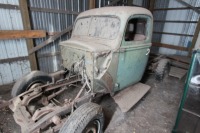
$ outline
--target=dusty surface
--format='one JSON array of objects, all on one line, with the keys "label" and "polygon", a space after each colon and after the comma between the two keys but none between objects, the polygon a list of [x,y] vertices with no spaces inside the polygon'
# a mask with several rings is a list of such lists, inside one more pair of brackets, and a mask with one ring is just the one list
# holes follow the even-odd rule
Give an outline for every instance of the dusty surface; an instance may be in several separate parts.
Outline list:
[{"label": "dusty surface", "polygon": [[[184,84],[184,80],[179,80],[175,78],[171,77],[166,77],[163,82],[156,82],[153,76],[148,77],[147,76],[145,83],[152,87],[149,93],[137,104],[127,113],[122,113],[119,108],[115,103],[112,98],[108,96],[104,96],[101,104],[103,107],[105,112],[106,122],[105,128],[105,133],[162,133],[166,133],[164,132],[170,133],[174,124],[179,103],[181,97]],[[16,132],[16,133],[20,132],[20,128],[14,121],[11,110],[6,109],[2,109],[4,110],[0,110],[0,133],[11,133]],[[4,99],[9,99],[10,97],[9,91],[1,91],[0,96]]]},{"label": "dusty surface", "polygon": [[[0,110],[0,133],[19,133],[20,131],[20,127],[16,124],[12,115],[12,111],[8,108],[3,108],[5,109]],[[10,90],[11,87],[12,89],[12,85],[7,85],[9,86],[1,86],[0,91],[1,89],[0,94],[0,100],[1,98],[3,99],[8,100],[12,97],[11,96],[10,94],[11,94],[9,90]]]},{"label": "dusty surface", "polygon": [[119,107],[115,104],[113,100],[109,98],[108,97],[104,99],[103,103],[102,103],[105,108],[105,112],[109,114],[107,119],[109,120],[109,115],[110,117],[112,113],[112,116],[108,125],[106,128],[105,133],[166,133],[170,133],[174,125],[178,109],[179,103],[184,85],[184,80],[179,80],[175,78],[171,77],[166,77],[163,82],[159,82],[161,83],[155,81],[153,76],[151,76],[144,82],[152,87],[149,93],[138,103],[128,112],[124,114],[120,111]]}]

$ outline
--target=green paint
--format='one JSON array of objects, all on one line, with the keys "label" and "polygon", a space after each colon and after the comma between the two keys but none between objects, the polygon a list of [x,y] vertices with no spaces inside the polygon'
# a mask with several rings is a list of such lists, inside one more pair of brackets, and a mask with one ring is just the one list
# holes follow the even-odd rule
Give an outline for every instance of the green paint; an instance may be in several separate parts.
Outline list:
[{"label": "green paint", "polygon": [[178,124],[179,124],[182,113],[182,110],[184,106],[186,100],[189,87],[189,83],[191,79],[193,74],[193,70],[195,66],[195,62],[197,55],[198,55],[200,54],[200,50],[195,51],[193,52],[192,61],[190,66],[189,73],[188,72],[186,83],[185,83],[183,95],[181,101],[178,112],[174,128],[173,128],[172,132],[175,133],[177,132]]}]

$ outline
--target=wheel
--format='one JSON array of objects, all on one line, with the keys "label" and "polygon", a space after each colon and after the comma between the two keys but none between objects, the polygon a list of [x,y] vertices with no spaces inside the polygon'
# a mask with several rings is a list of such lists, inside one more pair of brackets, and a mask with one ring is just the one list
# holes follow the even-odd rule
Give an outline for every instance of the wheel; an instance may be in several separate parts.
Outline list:
[{"label": "wheel", "polygon": [[81,106],[71,114],[67,120],[63,125],[59,132],[60,133],[103,133],[104,117],[103,112],[101,106],[98,105],[94,103],[89,102],[89,103],[84,104]]},{"label": "wheel", "polygon": [[169,62],[169,60],[167,59],[161,59],[158,63],[157,67],[155,71],[155,79],[159,81],[163,80],[165,72],[166,72],[167,66]]},{"label": "wheel", "polygon": [[39,71],[33,71],[28,74],[24,76],[15,83],[12,89],[11,95],[13,96],[11,97],[15,97],[24,92],[27,90],[32,89],[35,87],[45,84],[48,82],[51,82],[52,80],[52,78],[47,74],[43,72]]}]

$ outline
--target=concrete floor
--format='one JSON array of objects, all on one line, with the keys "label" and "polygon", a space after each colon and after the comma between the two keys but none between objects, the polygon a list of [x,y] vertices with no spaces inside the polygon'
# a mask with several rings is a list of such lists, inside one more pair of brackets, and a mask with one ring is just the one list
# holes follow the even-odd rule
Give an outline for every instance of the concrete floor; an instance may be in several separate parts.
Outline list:
[{"label": "concrete floor", "polygon": [[[143,82],[151,86],[151,89],[147,95],[139,102],[127,113],[122,113],[119,108],[110,96],[107,95],[102,98],[101,104],[104,109],[106,121],[105,122],[105,133],[163,133],[170,133],[172,129],[175,122],[177,112],[184,85],[184,79],[180,80],[172,77],[167,77],[161,82],[155,81],[154,76],[150,75],[146,75]],[[0,133],[16,133],[20,132],[20,128],[14,121],[12,116],[12,112],[8,109],[2,109],[0,112]],[[9,91],[1,91],[0,96],[4,99],[9,99],[10,95]],[[8,86],[9,89],[12,86]]]}]

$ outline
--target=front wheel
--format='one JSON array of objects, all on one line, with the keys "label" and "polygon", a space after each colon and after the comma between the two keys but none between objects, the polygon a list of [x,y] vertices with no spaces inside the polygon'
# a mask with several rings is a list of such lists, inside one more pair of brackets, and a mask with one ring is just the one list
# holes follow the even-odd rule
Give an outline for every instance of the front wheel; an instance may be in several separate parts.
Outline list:
[{"label": "front wheel", "polygon": [[70,116],[67,120],[63,125],[59,132],[60,133],[103,133],[104,117],[103,112],[101,106],[98,105],[94,103],[88,103],[84,104],[81,106],[76,110]]},{"label": "front wheel", "polygon": [[46,84],[47,82],[51,82],[52,80],[52,78],[47,74],[41,71],[33,71],[28,74],[22,77],[21,79],[17,80],[12,89],[11,95],[13,96],[11,97],[15,97],[28,90],[33,88],[33,89],[38,86]]}]

